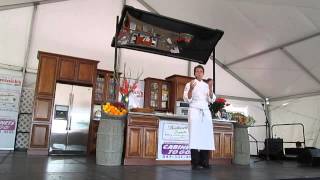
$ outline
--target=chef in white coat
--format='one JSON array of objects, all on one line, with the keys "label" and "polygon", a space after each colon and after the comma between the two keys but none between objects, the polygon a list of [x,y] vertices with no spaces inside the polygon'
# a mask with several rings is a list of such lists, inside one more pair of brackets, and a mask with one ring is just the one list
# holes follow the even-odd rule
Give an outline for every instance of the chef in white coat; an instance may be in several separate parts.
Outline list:
[{"label": "chef in white coat", "polygon": [[216,97],[213,92],[213,81],[209,81],[209,84],[208,84],[202,80],[204,74],[204,70],[203,66],[199,65],[194,68],[195,79],[190,82],[186,84],[184,91],[184,100],[189,102],[188,118],[189,128],[189,146],[191,150],[191,161],[192,169],[198,169],[200,165],[204,168],[210,168],[209,163],[209,150],[215,150],[212,117],[208,105],[216,99]]}]

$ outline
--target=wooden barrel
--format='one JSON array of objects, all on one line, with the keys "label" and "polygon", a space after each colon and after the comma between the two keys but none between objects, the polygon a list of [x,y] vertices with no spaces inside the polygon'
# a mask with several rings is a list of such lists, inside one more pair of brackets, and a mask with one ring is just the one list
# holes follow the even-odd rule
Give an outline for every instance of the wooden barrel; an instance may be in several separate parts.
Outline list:
[{"label": "wooden barrel", "polygon": [[121,165],[121,161],[123,149],[124,131],[124,119],[106,118],[102,118],[102,120],[100,121],[98,130],[97,135],[96,156],[96,163],[99,165],[114,166]]}]

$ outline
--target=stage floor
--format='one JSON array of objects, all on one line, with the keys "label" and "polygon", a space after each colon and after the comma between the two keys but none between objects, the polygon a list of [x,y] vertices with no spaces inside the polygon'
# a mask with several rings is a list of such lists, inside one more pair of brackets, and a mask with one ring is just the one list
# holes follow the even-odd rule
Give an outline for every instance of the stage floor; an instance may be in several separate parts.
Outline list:
[{"label": "stage floor", "polygon": [[294,161],[262,161],[254,164],[256,159],[252,158],[250,166],[232,165],[217,165],[213,166],[208,170],[204,169],[196,170],[191,170],[190,166],[169,166],[163,165],[159,166],[116,166],[112,167],[96,165],[94,157],[56,156],[29,156],[24,152],[10,152],[0,151],[0,180],[22,180],[26,179],[31,180],[123,180],[208,180],[260,180],[283,179],[301,178],[310,177],[320,177],[320,167],[308,167],[302,166]]}]

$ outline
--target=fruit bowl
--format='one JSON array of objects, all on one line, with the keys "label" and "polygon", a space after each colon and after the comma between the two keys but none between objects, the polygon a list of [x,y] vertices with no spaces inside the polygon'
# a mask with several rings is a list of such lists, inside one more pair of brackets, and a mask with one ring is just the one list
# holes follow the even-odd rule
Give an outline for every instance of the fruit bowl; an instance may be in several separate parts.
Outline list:
[{"label": "fruit bowl", "polygon": [[127,112],[128,112],[123,103],[117,102],[107,102],[102,105],[102,111],[101,118],[104,119],[123,119],[127,116]]}]

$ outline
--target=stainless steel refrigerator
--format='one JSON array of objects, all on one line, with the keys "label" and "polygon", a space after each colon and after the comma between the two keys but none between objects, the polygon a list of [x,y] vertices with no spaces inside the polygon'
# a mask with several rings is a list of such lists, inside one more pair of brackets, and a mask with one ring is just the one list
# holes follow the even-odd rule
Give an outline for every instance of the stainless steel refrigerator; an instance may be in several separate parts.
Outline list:
[{"label": "stainless steel refrigerator", "polygon": [[49,154],[85,154],[87,150],[88,133],[89,129],[91,109],[92,89],[91,87],[88,87],[56,83],[56,90],[54,104],[53,118],[51,132]]}]

